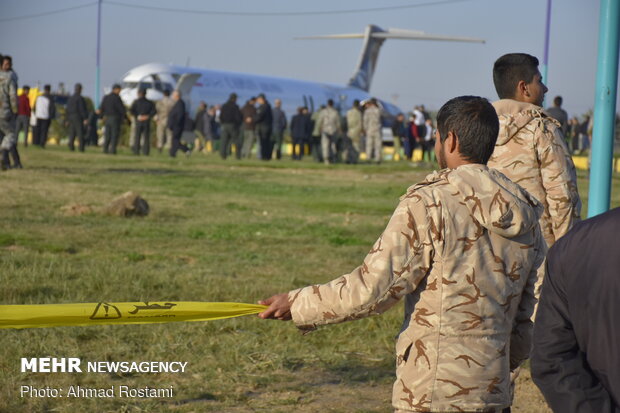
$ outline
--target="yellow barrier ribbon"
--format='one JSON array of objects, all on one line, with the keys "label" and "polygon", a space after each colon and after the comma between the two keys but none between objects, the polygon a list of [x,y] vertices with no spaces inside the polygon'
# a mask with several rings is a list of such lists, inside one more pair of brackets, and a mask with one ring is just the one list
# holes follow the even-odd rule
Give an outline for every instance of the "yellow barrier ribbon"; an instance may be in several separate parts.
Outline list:
[{"label": "yellow barrier ribbon", "polygon": [[263,305],[221,302],[133,302],[111,303],[107,302],[93,303],[27,305],[0,305],[0,328],[25,328],[67,326],[83,326],[96,325],[160,323],[184,321],[207,321],[256,314],[267,308]]}]

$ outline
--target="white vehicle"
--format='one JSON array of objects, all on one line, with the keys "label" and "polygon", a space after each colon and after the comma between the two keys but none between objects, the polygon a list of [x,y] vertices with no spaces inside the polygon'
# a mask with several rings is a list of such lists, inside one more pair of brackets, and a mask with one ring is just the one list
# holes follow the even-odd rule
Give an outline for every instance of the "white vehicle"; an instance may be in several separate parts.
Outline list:
[{"label": "white vehicle", "polygon": [[[204,101],[211,105],[224,103],[233,91],[238,95],[238,104],[242,105],[251,97],[263,93],[272,104],[275,98],[281,99],[283,108],[290,116],[296,113],[297,107],[306,106],[312,112],[332,98],[342,113],[351,107],[355,98],[362,102],[370,98],[369,90],[376,65],[380,47],[387,38],[472,42],[485,43],[481,39],[432,35],[417,31],[394,29],[383,30],[375,25],[368,25],[364,34],[345,34],[305,37],[309,38],[338,39],[364,38],[364,44],[358,64],[352,77],[346,86],[298,80],[286,78],[197,68],[157,63],[149,63],[133,68],[123,76],[121,97],[126,105],[130,105],[137,97],[137,92],[140,87],[147,88],[147,99],[160,100],[164,90],[180,90],[186,103],[189,113],[193,113],[199,101]],[[402,112],[397,106],[378,99],[384,113],[388,118]]]}]

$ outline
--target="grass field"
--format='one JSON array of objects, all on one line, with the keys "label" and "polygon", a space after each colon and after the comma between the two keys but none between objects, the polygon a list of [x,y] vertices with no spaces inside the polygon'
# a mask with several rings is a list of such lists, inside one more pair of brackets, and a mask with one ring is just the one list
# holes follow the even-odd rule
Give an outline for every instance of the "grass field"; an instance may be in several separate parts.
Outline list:
[{"label": "grass field", "polygon": [[[222,161],[215,155],[173,159],[157,154],[148,158],[125,155],[105,156],[93,147],[84,154],[68,152],[66,148],[53,147],[43,150],[32,146],[21,150],[24,169],[0,173],[1,199],[0,251],[2,284],[0,304],[147,301],[228,301],[253,303],[272,294],[313,283],[324,282],[349,271],[359,264],[381,231],[406,187],[422,179],[429,170],[415,168],[407,163],[326,167],[309,161]],[[0,412],[321,412],[391,412],[390,397],[394,371],[393,341],[402,320],[402,306],[382,316],[325,328],[303,337],[292,324],[261,320],[254,316],[203,323],[0,330]],[[172,374],[20,373],[20,357],[79,357],[85,361],[187,361],[187,373]],[[144,399],[20,398],[21,386],[65,388],[74,385],[98,388],[122,385],[174,388],[173,399]],[[117,218],[94,213],[67,217],[61,207],[77,203],[99,208],[128,190],[139,192],[151,205],[151,214],[144,218]],[[525,370],[520,380],[513,412],[549,412]],[[614,177],[613,206],[620,205],[619,180]],[[587,182],[582,173],[579,186],[586,210]]]}]

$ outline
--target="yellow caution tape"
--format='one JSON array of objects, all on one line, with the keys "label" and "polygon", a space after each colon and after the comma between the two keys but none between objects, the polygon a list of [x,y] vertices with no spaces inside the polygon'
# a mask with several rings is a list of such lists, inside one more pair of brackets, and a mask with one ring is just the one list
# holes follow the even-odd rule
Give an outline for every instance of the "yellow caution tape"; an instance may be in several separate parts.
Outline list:
[{"label": "yellow caution tape", "polygon": [[235,317],[259,313],[268,307],[262,305],[221,302],[212,303],[206,302],[170,302],[134,302],[112,303],[107,302],[93,303],[26,305],[0,305],[0,328],[24,328],[66,326],[86,326],[90,325],[131,324],[161,323],[183,321],[205,321]]}]

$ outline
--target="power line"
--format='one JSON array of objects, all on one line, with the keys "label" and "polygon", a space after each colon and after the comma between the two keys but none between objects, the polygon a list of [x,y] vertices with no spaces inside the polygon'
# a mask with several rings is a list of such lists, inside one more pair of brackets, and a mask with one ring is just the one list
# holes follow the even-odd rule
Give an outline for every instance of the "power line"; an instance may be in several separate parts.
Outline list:
[{"label": "power line", "polygon": [[130,8],[181,13],[238,16],[253,16],[257,17],[276,16],[292,16],[315,15],[326,15],[345,14],[375,12],[390,10],[407,9],[421,7],[456,3],[460,2],[473,1],[471,0],[451,0],[429,1],[422,3],[394,6],[358,9],[323,11],[287,12],[236,12],[205,10],[196,10],[147,6],[123,3],[111,0],[104,0],[104,3],[117,6]]},{"label": "power line", "polygon": [[14,21],[28,19],[48,16],[50,15],[62,13],[78,9],[89,7],[97,4],[97,1],[81,5],[52,11],[29,15],[12,17],[4,18],[0,18],[0,22]]}]

